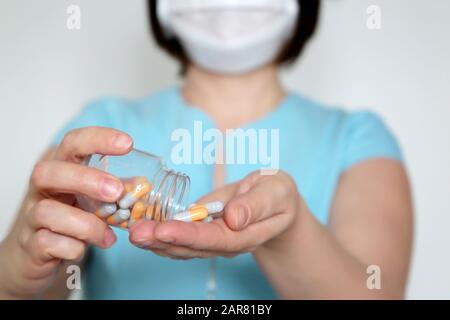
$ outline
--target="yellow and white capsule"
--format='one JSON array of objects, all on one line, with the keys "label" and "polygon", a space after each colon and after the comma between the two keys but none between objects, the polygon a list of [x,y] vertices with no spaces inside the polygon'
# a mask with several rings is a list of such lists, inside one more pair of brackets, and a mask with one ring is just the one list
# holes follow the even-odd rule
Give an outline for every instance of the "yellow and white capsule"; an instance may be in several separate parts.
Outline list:
[{"label": "yellow and white capsule", "polygon": [[112,215],[107,218],[107,223],[113,225],[118,225],[126,221],[130,218],[131,212],[130,214],[130,210],[126,209],[119,209]]},{"label": "yellow and white capsule", "polygon": [[[192,204],[186,212],[176,214],[174,218],[175,220],[188,221],[198,221],[211,222],[214,218],[216,216],[224,210],[224,204],[218,200],[214,202],[210,202],[205,204],[198,205],[200,204]],[[206,216],[204,210],[208,211]],[[191,214],[189,218],[186,213]]]},{"label": "yellow and white capsule", "polygon": [[123,198],[119,200],[119,204],[120,208],[124,209],[128,209],[132,207],[134,203],[136,203],[140,198],[144,197],[147,193],[151,191],[152,187],[152,185],[144,178],[137,180],[136,183],[131,191],[127,192]]},{"label": "yellow and white capsule", "polygon": [[224,204],[222,202],[218,201],[214,202],[211,202],[203,205],[207,208],[208,212],[208,217],[207,217],[201,221],[209,223],[213,221],[214,219],[214,217],[220,216],[219,214],[223,212],[224,208]]},{"label": "yellow and white capsule", "polygon": [[117,210],[117,205],[114,203],[105,203],[101,205],[95,212],[96,215],[101,218],[106,218],[114,214]]},{"label": "yellow and white capsule", "polygon": [[207,208],[203,205],[195,205],[191,207],[186,211],[180,212],[175,214],[173,218],[173,220],[175,220],[187,222],[196,221],[200,221],[208,217],[208,212]]}]

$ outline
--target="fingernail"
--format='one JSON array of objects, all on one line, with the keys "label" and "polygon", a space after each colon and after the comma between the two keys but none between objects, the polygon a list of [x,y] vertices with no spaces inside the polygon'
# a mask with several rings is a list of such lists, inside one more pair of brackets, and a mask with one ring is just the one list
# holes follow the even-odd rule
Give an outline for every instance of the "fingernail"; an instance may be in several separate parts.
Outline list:
[{"label": "fingernail", "polygon": [[105,178],[103,182],[102,189],[102,194],[108,197],[119,197],[123,190],[123,187],[121,183],[113,179],[109,178]]},{"label": "fingernail", "polygon": [[122,134],[120,134],[116,136],[113,141],[113,146],[119,149],[125,149],[131,146],[132,142],[132,140],[129,136]]},{"label": "fingernail", "polygon": [[158,241],[168,244],[174,243],[175,241],[175,240],[166,229],[162,228],[157,228],[155,231],[155,236]]},{"label": "fingernail", "polygon": [[115,234],[111,229],[107,229],[105,232],[104,237],[104,242],[105,246],[109,247],[113,245],[116,242],[117,238]]},{"label": "fingernail", "polygon": [[249,216],[245,207],[239,207],[238,209],[236,221],[238,229],[239,228],[243,228],[247,225],[249,217]]},{"label": "fingernail", "polygon": [[135,246],[139,247],[140,248],[147,248],[151,246],[152,246],[153,242],[154,241],[145,240],[141,240],[139,241],[135,241]]}]

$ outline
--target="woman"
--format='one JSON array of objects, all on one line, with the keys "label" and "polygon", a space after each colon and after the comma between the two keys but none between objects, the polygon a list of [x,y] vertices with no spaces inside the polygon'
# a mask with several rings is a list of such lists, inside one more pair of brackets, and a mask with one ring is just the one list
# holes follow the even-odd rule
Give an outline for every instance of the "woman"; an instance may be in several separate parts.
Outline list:
[{"label": "woman", "polygon": [[[316,27],[320,1],[302,0],[264,1],[192,1],[161,0],[149,2],[152,29],[158,45],[180,62],[183,76],[182,88],[172,88],[136,102],[115,98],[102,99],[88,105],[79,116],[58,134],[50,149],[32,171],[30,188],[11,231],[0,247],[0,296],[8,298],[63,297],[67,294],[65,266],[81,261],[86,298],[170,298],[191,299],[213,297],[221,299],[262,298],[403,298],[407,278],[412,240],[412,210],[408,180],[395,139],[377,116],[367,112],[347,112],[325,106],[284,90],[278,76],[278,68],[296,60]],[[105,202],[116,201],[124,189],[118,178],[81,165],[83,158],[94,153],[119,155],[128,153],[133,147],[162,156],[174,168],[190,175],[192,182],[191,194],[201,202],[220,200],[227,204],[222,217],[211,223],[156,222],[142,221],[134,224],[128,232],[111,228],[95,216],[78,208],[73,194],[80,193]],[[171,164],[172,134],[179,127],[193,132],[194,122],[201,122],[204,129],[217,128],[223,132],[232,128],[279,130],[279,165],[271,175],[261,175],[261,164]]]}]

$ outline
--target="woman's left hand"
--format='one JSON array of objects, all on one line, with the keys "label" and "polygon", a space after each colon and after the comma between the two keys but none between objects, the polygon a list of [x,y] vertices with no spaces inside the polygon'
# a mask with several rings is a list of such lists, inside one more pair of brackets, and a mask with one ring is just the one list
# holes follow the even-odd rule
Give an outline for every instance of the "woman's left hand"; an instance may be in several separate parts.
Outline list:
[{"label": "woman's left hand", "polygon": [[282,172],[272,175],[262,175],[257,171],[237,182],[223,187],[199,200],[198,203],[206,203],[212,201],[221,201],[226,204],[222,218],[216,219],[211,223],[170,221],[163,223],[158,223],[151,221],[139,221],[130,228],[130,241],[136,246],[150,250],[159,255],[179,259],[204,258],[217,256],[232,257],[239,254],[253,251],[259,247],[274,244],[281,240],[288,229],[293,226],[305,207],[303,199],[297,190],[296,184],[290,176]]}]

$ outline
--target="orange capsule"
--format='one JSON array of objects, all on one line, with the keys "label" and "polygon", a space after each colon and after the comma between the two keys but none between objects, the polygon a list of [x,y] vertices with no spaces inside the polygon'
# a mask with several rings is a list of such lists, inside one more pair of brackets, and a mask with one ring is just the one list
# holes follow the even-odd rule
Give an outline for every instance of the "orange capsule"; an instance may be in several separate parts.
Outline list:
[{"label": "orange capsule", "polygon": [[138,220],[142,219],[144,217],[146,210],[146,206],[144,202],[140,201],[137,201],[133,206],[131,213],[130,220],[130,225]]},{"label": "orange capsule", "polygon": [[121,228],[127,229],[129,226],[129,221],[125,221],[123,222],[119,225]]},{"label": "orange capsule", "polygon": [[134,204],[134,205],[131,212],[131,218],[135,220],[139,220],[140,219],[144,216],[146,209],[146,205],[144,202],[140,201],[139,201]]}]

